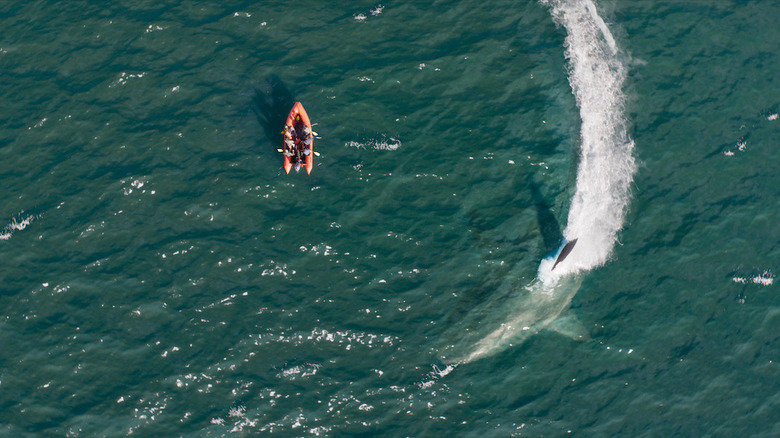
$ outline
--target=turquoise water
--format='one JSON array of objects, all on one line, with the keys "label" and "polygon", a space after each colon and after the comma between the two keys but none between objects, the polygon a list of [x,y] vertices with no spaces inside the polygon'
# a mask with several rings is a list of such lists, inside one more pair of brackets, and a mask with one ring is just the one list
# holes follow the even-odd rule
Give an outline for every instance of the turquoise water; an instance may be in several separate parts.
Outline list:
[{"label": "turquoise water", "polygon": [[[552,0],[544,2],[352,2],[347,7],[308,2],[266,4],[202,2],[45,2],[0,5],[0,76],[4,95],[0,128],[0,282],[0,436],[563,436],[771,436],[780,434],[778,261],[780,90],[777,83],[779,3],[753,1],[636,2]],[[277,149],[284,118],[295,100],[302,101],[320,136],[313,174],[284,174]],[[579,240],[570,256],[551,272],[549,264],[565,238]]]}]

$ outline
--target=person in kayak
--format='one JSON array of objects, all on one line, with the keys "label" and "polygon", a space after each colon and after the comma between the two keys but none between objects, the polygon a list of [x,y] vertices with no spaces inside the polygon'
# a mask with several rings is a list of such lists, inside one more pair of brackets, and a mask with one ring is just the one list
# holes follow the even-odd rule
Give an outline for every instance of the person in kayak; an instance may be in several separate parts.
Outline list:
[{"label": "person in kayak", "polygon": [[285,138],[284,143],[284,155],[291,158],[295,155],[295,143],[296,143],[294,135],[296,133],[292,127],[287,128],[284,133]]},{"label": "person in kayak", "polygon": [[302,139],[303,154],[308,157],[311,153],[312,135],[311,129],[306,125],[303,129],[303,141]]},{"label": "person in kayak", "polygon": [[294,155],[294,143],[292,139],[286,139],[285,142],[284,155],[288,157],[293,157]]},{"label": "person in kayak", "polygon": [[302,162],[306,159],[302,157],[302,144],[301,133],[303,130],[302,122],[298,116],[293,126],[288,126],[285,132],[285,142],[284,155],[287,156],[297,172],[299,172]]},{"label": "person in kayak", "polygon": [[284,133],[284,155],[288,157],[289,161],[294,167],[296,171],[299,171],[302,164],[305,164],[307,157],[312,154],[312,150],[313,134],[311,128],[303,123],[304,122],[298,114],[292,126],[286,126]]}]

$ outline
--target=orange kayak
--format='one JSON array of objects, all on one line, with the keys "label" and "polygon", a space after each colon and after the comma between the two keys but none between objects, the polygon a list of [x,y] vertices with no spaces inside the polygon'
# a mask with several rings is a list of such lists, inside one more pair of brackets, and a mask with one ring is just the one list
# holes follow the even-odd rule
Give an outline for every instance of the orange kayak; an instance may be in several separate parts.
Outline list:
[{"label": "orange kayak", "polygon": [[292,108],[287,118],[284,129],[283,152],[284,152],[283,167],[287,174],[295,164],[297,171],[302,165],[306,170],[309,175],[313,167],[314,149],[313,134],[310,120],[305,110],[300,102],[296,102]]}]

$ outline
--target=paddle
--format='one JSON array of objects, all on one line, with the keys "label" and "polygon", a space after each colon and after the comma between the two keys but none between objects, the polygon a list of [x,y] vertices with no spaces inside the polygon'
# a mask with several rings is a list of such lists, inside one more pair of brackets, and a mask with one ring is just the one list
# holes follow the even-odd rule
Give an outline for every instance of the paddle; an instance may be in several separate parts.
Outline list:
[{"label": "paddle", "polygon": [[[314,151],[314,155],[319,157],[320,156],[322,155],[319,153],[320,152]],[[276,149],[276,150],[278,153],[282,153],[284,152],[283,149]]]}]

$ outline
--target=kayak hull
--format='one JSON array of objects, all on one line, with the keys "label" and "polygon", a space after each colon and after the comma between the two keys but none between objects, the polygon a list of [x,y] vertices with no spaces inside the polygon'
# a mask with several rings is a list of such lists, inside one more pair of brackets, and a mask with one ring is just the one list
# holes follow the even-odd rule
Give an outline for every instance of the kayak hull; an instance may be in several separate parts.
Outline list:
[{"label": "kayak hull", "polygon": [[[293,106],[286,120],[285,127],[285,131],[289,128],[294,128],[296,123],[298,121],[311,130],[311,123],[308,115],[300,102],[296,102]],[[302,165],[306,170],[309,175],[313,169],[314,147],[314,140],[312,135],[312,142],[310,147],[311,153],[303,160]],[[285,155],[283,159],[283,166],[286,173],[290,171],[293,166],[292,158]]]}]

